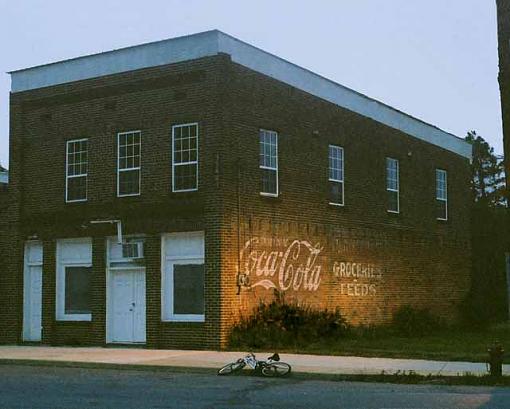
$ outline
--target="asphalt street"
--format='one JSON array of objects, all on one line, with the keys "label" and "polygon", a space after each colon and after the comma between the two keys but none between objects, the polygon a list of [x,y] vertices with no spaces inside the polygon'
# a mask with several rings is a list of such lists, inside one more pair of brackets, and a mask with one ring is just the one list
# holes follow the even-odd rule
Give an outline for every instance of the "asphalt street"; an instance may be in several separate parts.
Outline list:
[{"label": "asphalt street", "polygon": [[218,377],[213,374],[102,369],[68,368],[0,365],[0,407],[8,409],[27,408],[107,408],[137,409],[144,408],[209,408],[213,409],[230,408],[302,408],[313,409],[330,408],[363,409],[373,408],[404,409],[510,408],[510,388],[425,385],[400,385],[376,383],[341,382],[297,379],[292,377],[285,379],[271,379],[249,376]]}]

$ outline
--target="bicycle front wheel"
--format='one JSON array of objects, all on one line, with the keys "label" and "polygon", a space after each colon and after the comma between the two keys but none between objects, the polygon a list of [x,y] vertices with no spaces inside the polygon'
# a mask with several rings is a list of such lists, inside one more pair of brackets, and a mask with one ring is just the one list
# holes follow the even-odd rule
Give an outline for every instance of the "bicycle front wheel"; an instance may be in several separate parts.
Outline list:
[{"label": "bicycle front wheel", "polygon": [[218,375],[229,375],[234,373],[244,368],[245,364],[245,363],[241,361],[242,362],[236,362],[230,363],[224,366],[218,370]]},{"label": "bicycle front wheel", "polygon": [[264,366],[261,371],[264,376],[271,377],[280,377],[288,375],[291,371],[291,367],[289,364],[282,362],[274,362]]}]

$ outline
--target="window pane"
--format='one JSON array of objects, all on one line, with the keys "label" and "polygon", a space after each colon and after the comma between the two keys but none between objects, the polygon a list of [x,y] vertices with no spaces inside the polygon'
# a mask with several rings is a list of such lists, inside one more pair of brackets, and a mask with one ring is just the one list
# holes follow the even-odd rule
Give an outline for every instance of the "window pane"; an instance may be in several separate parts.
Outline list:
[{"label": "window pane", "polygon": [[398,161],[394,159],[388,158],[387,159],[386,163],[387,177],[387,189],[397,190],[399,189],[398,176]]},{"label": "window pane", "polygon": [[119,158],[119,170],[126,169],[137,168],[141,166],[141,132],[131,132],[127,133],[119,134],[118,138],[119,148],[118,152]]},{"label": "window pane", "polygon": [[119,172],[119,195],[123,195],[138,194],[140,193],[140,170],[130,170],[124,171]]},{"label": "window pane", "polygon": [[272,131],[260,130],[259,136],[260,154],[260,166],[269,167],[273,169],[277,169],[277,133]]},{"label": "window pane", "polygon": [[343,181],[343,150],[340,146],[329,145],[329,179],[337,181]]},{"label": "window pane", "polygon": [[65,314],[90,314],[90,281],[91,267],[65,267]]},{"label": "window pane", "polygon": [[67,179],[67,201],[82,200],[87,198],[87,176],[81,176],[79,177],[73,177]]},{"label": "window pane", "polygon": [[339,182],[329,182],[330,184],[330,195],[329,199],[330,203],[341,204],[343,204],[343,183]]},{"label": "window pane", "polygon": [[436,198],[446,200],[447,198],[447,175],[446,171],[438,169],[436,171]]},{"label": "window pane", "polygon": [[275,194],[279,193],[277,191],[277,174],[276,170],[268,169],[261,169],[262,174],[261,187],[261,192],[266,193]]},{"label": "window pane", "polygon": [[204,314],[204,264],[188,264],[186,265],[174,265],[173,275],[174,293],[174,314]]},{"label": "window pane", "polygon": [[392,211],[397,212],[399,211],[398,196],[398,192],[396,191],[392,191],[388,190],[387,192],[388,202],[388,210]]},{"label": "window pane", "polygon": [[174,173],[175,171],[174,180],[174,190],[188,190],[197,188],[197,166],[196,162],[195,164],[183,165],[174,166]]}]

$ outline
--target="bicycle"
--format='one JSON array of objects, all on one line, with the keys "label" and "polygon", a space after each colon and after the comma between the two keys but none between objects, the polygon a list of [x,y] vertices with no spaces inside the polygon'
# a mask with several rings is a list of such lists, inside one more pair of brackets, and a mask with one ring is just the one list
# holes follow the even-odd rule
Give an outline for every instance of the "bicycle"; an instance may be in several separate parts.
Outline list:
[{"label": "bicycle", "polygon": [[246,365],[256,372],[268,377],[281,377],[290,374],[291,370],[291,366],[288,364],[280,361],[279,355],[276,352],[265,361],[257,360],[253,353],[250,353],[243,358],[239,358],[237,361],[227,364],[218,370],[218,375],[230,375],[242,370]]}]

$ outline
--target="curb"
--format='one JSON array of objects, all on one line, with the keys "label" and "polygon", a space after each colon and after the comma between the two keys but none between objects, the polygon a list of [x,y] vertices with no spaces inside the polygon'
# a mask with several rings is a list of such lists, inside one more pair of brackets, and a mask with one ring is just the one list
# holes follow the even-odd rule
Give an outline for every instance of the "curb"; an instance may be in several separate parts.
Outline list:
[{"label": "curb", "polygon": [[[319,381],[348,382],[366,382],[417,385],[446,385],[494,386],[510,387],[510,376],[504,376],[498,379],[494,379],[487,375],[452,375],[448,376],[420,375],[411,373],[405,374],[337,374],[310,372],[291,372],[290,376],[277,380],[289,379],[300,381],[314,380]],[[110,370],[126,370],[179,373],[184,374],[200,374],[217,375],[216,368],[137,364],[126,364],[95,362],[16,359],[0,359],[0,366],[7,365],[33,366],[63,368],[105,369]],[[247,370],[242,373],[234,376],[251,376],[251,372]]]},{"label": "curb", "polygon": [[217,369],[204,367],[192,367],[161,365],[135,364],[126,364],[95,362],[69,361],[40,360],[30,359],[10,359],[4,358],[0,360],[0,365],[40,366],[45,367],[79,368],[92,369],[133,370],[162,372],[197,373],[217,374]]}]

